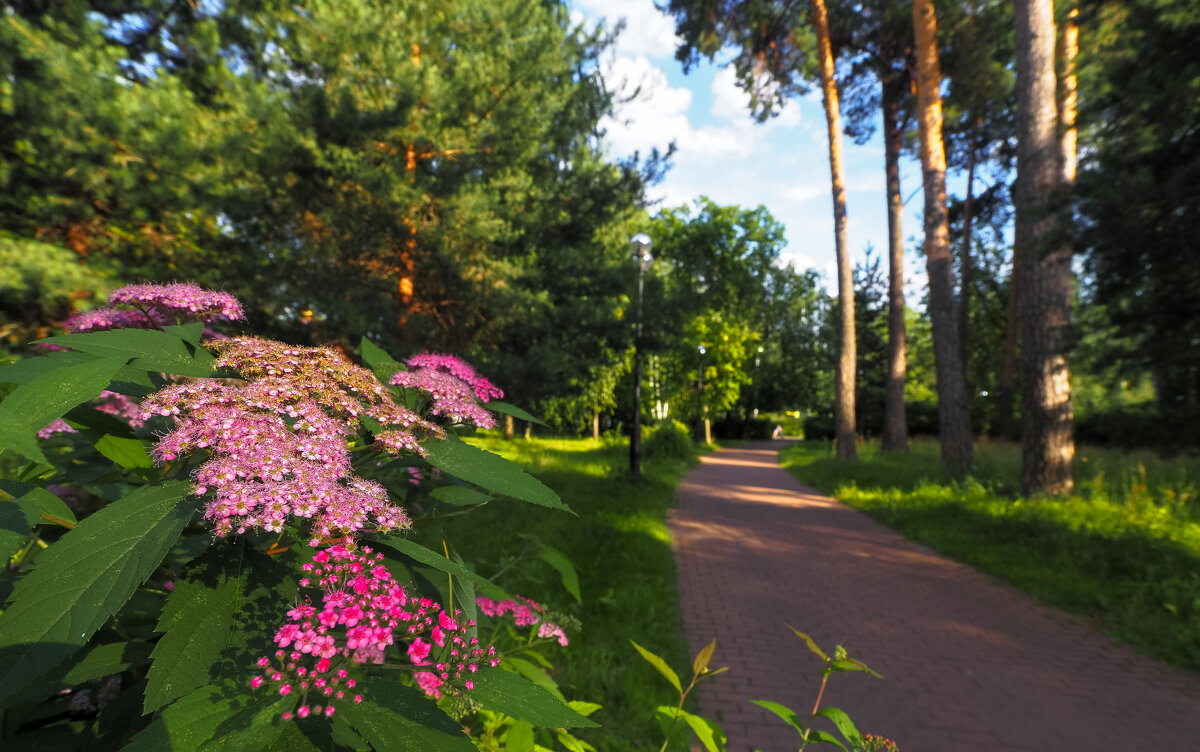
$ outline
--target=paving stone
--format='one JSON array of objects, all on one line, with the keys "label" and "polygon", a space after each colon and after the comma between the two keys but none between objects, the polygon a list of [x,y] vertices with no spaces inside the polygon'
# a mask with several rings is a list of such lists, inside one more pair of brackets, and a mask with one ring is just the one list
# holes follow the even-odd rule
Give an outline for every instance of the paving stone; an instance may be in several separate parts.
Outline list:
[{"label": "paving stone", "polygon": [[715,637],[718,644],[713,666],[731,665],[729,673],[700,686],[701,712],[737,720],[727,728],[730,752],[795,751],[797,736],[782,721],[750,704],[753,699],[775,700],[805,714],[815,700],[820,663],[787,626],[807,632],[828,651],[839,643],[884,676],[883,681],[859,674],[834,675],[821,704],[842,707],[862,730],[895,739],[903,752],[975,752],[980,750],[1090,752],[1100,749],[1200,749],[1200,676],[1171,669],[1116,643],[1072,617],[1041,605],[1016,590],[905,539],[859,513],[800,484],[777,465],[776,454],[787,442],[772,440],[709,454],[684,480],[669,519],[678,571],[683,623],[693,653]]}]

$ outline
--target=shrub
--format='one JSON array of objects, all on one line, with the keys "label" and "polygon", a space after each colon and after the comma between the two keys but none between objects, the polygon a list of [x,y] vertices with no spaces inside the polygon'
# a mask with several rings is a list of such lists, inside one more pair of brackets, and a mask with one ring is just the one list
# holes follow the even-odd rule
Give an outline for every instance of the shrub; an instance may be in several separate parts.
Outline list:
[{"label": "shrub", "polygon": [[693,456],[694,447],[690,434],[686,426],[676,420],[664,421],[656,426],[647,438],[644,445],[645,454],[649,457],[658,458],[687,459]]}]

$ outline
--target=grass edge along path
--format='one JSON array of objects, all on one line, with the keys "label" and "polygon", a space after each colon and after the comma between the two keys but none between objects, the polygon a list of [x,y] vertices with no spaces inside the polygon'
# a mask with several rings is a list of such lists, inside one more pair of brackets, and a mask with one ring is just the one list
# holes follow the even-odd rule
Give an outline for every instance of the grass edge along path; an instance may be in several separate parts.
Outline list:
[{"label": "grass edge along path", "polygon": [[1085,617],[1104,633],[1170,665],[1192,671],[1200,670],[1200,527],[1196,500],[1185,484],[1149,477],[1144,463],[1125,493],[1113,491],[1112,480],[1121,458],[1099,451],[1079,452],[1092,460],[1079,474],[1084,493],[1068,497],[1029,500],[1015,497],[1011,446],[984,443],[976,447],[980,460],[976,476],[956,483],[940,470],[935,442],[914,442],[910,456],[885,456],[871,443],[861,448],[857,464],[834,459],[827,442],[797,442],[780,453],[780,463],[798,480],[868,515],[910,539],[1011,584],[1048,605]]},{"label": "grass edge along path", "polygon": [[[656,707],[672,700],[672,691],[630,644],[631,638],[681,669],[691,664],[679,614],[675,567],[665,515],[675,503],[675,488],[697,459],[645,458],[640,482],[628,478],[628,444],[587,439],[505,439],[485,434],[467,439],[470,443],[511,459],[558,493],[578,516],[503,499],[496,499],[474,513],[417,523],[413,536],[440,550],[442,539],[476,571],[487,577],[504,570],[494,582],[511,593],[531,598],[553,611],[577,619],[582,628],[568,630],[570,646],[550,646],[542,651],[555,668],[550,672],[567,699],[595,702],[603,707],[591,717],[603,727],[576,732],[577,736],[605,752],[629,752],[660,748],[663,734],[653,715]],[[565,553],[578,571],[581,600],[578,604],[564,588],[558,571],[535,557],[541,544]],[[522,551],[526,557],[519,566],[509,566]]]}]

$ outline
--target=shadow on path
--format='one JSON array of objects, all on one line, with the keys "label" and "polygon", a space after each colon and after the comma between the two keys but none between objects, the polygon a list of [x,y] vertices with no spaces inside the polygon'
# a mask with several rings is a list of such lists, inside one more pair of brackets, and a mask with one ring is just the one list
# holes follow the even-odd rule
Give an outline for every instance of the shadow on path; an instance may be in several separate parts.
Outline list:
[{"label": "shadow on path", "polygon": [[880,680],[857,674],[834,675],[822,703],[847,710],[861,731],[893,738],[903,752],[1094,752],[1099,749],[1138,752],[1200,749],[1200,678],[1156,663],[1012,589],[907,540],[860,514],[800,484],[778,465],[775,457],[786,441],[769,441],[723,450],[704,458],[678,488],[678,507],[669,514],[685,630],[693,650],[717,638],[715,665],[732,669],[701,686],[701,712],[719,721],[729,737],[729,752],[797,750],[799,736],[776,717],[750,704],[751,699],[774,700],[807,714],[817,691],[819,662],[788,629],[788,624],[811,634],[826,650],[839,643],[886,678]]}]

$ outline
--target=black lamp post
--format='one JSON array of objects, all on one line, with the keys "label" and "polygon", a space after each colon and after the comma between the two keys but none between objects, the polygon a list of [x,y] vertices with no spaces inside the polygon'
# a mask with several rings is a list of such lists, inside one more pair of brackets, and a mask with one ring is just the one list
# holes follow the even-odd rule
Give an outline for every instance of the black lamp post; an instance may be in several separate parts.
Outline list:
[{"label": "black lamp post", "polygon": [[704,399],[703,362],[703,358],[706,353],[706,349],[702,344],[698,346],[699,361],[698,370],[698,394],[701,408],[700,415],[703,432],[706,445],[711,443],[711,434],[707,417],[707,406]]},{"label": "black lamp post", "polygon": [[637,267],[637,288],[634,351],[634,418],[630,441],[630,475],[635,478],[641,477],[641,385],[642,379],[640,353],[642,333],[642,310],[644,275],[652,260],[651,254],[652,240],[646,233],[640,233],[631,238],[632,257]]}]

